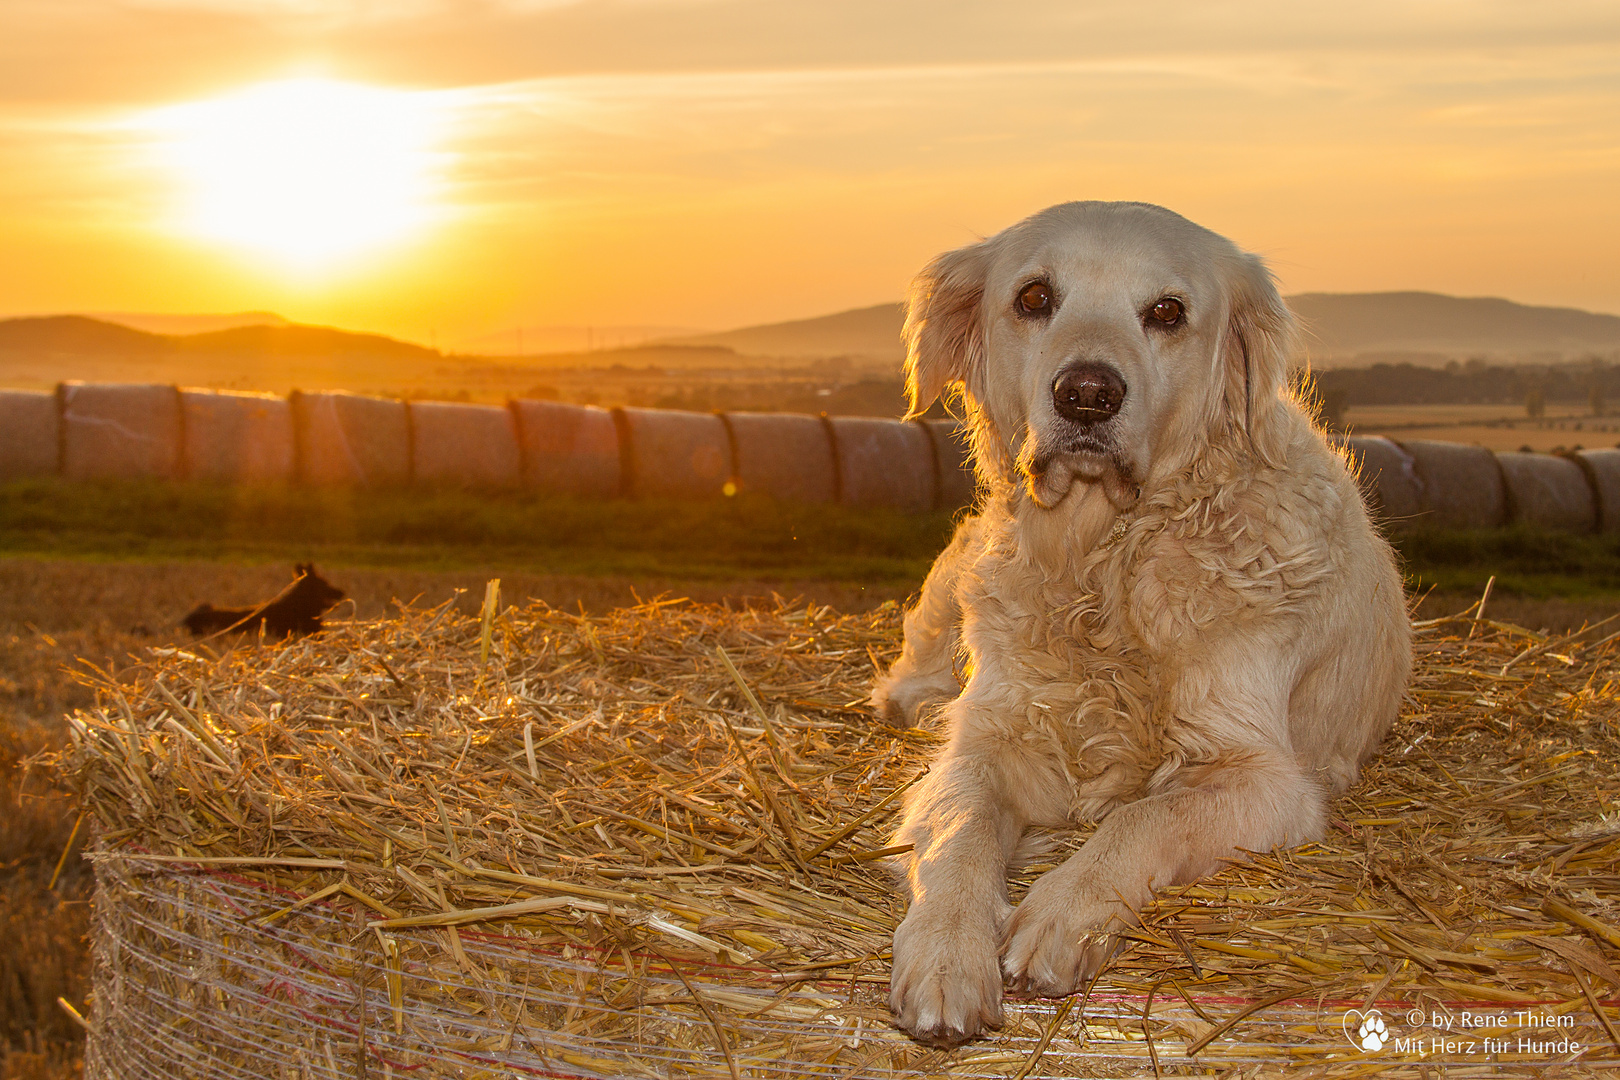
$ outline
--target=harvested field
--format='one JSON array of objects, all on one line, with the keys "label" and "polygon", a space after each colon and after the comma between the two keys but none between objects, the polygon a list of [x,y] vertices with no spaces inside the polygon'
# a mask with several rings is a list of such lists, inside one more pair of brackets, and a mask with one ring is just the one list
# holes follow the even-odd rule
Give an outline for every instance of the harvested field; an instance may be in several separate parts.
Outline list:
[{"label": "harvested field", "polygon": [[[811,604],[720,608],[667,602],[587,618],[548,608],[416,608],[280,647],[157,649],[77,715],[75,747],[58,762],[96,823],[97,922],[92,1076],[637,1075],[969,1076],[1199,1074],[1310,1065],[1310,1075],[1585,1075],[1620,1064],[1620,878],[1616,622],[1557,637],[1467,616],[1418,624],[1419,667],[1407,710],[1358,788],[1336,804],[1328,838],[1162,894],[1084,1000],[1016,1002],[1003,1033],[955,1052],[924,1050],[893,1031],[884,1004],[888,939],[902,911],[879,864],[901,795],[924,765],[938,735],[882,728],[858,705],[873,672],[899,645],[896,607],[847,616]],[[1376,1008],[1389,1044],[1363,1051],[1346,1034]],[[1080,836],[1065,835],[1011,883],[1015,896]]]}]

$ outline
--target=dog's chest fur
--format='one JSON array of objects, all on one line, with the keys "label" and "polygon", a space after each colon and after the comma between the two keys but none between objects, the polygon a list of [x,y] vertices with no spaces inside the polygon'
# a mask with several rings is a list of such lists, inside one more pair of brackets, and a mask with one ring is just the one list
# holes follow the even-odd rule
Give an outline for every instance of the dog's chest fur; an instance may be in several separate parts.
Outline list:
[{"label": "dog's chest fur", "polygon": [[1175,679],[1193,656],[1187,644],[1258,619],[1286,620],[1307,615],[1321,580],[1332,572],[1332,550],[1324,527],[1341,512],[1347,479],[1325,447],[1315,454],[1307,445],[1285,474],[1214,458],[1148,493],[1123,519],[1088,490],[1064,518],[1021,504],[1015,492],[999,496],[986,509],[982,548],[960,584],[964,643],[971,657],[973,677],[992,680],[999,736],[1037,746],[1065,762],[1071,789],[1071,816],[1082,820],[1100,817],[1115,805],[1174,782],[1176,772],[1210,757],[1209,741],[1174,714]]}]

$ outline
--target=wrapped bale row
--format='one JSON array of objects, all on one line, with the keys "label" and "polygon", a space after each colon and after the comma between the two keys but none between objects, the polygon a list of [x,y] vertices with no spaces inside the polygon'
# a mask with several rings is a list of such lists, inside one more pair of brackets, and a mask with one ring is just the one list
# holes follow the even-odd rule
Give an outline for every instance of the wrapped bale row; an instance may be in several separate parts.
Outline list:
[{"label": "wrapped bale row", "polygon": [[339,392],[294,393],[290,396],[183,389],[163,385],[68,383],[56,393],[0,390],[0,480],[57,473],[75,479],[194,479],[218,482],[377,486],[412,483],[485,488],[519,488],[590,498],[708,499],[747,492],[793,501],[925,511],[969,505],[975,489],[963,442],[951,423],[752,413],[719,414],[633,408],[608,409],[520,399],[505,406],[442,402],[411,402]]},{"label": "wrapped bale row", "polygon": [[[949,421],[906,422],[868,417],[819,417],[756,413],[719,414],[634,408],[606,409],[539,401],[515,401],[506,406],[384,399],[342,392],[294,393],[289,398],[152,385],[67,383],[55,393],[0,391],[0,479],[57,474],[76,479],[195,479],[219,482],[360,485],[426,484],[533,490],[584,497],[703,499],[750,492],[792,501],[923,511],[967,506],[976,489],[963,433]],[[1581,450],[1569,456],[1492,452],[1479,446],[1356,436],[1345,444],[1372,503],[1390,527],[1486,528],[1521,523],[1562,530],[1620,532],[1620,450]]]},{"label": "wrapped bale row", "polygon": [[1482,447],[1426,440],[1395,441],[1381,437],[1351,437],[1345,445],[1374,510],[1389,527],[1486,528],[1523,524],[1574,532],[1620,532],[1620,449],[1579,450],[1568,456],[1520,452],[1493,452]]}]

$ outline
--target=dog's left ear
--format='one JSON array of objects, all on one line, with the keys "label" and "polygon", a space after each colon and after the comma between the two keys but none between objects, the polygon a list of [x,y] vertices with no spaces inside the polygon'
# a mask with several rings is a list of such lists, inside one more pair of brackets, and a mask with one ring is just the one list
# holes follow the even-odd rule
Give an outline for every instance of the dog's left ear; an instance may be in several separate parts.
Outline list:
[{"label": "dog's left ear", "polygon": [[989,240],[937,256],[913,281],[902,333],[908,347],[906,369],[909,404],[907,419],[919,416],[953,383],[965,383],[971,390],[983,366],[984,336],[982,305],[991,255]]},{"label": "dog's left ear", "polygon": [[1273,466],[1281,462],[1285,434],[1281,420],[1280,393],[1286,380],[1287,365],[1296,345],[1297,322],[1281,297],[1269,270],[1257,256],[1238,253],[1230,265],[1228,277],[1228,320],[1222,336],[1221,356],[1224,416],[1218,422],[1239,434],[1262,460]]}]

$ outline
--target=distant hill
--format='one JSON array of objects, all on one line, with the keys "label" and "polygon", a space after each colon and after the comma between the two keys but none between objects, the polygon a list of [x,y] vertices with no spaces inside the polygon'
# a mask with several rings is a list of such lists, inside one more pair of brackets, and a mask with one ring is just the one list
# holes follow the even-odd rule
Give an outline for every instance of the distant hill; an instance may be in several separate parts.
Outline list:
[{"label": "distant hill", "polygon": [[250,311],[225,314],[169,314],[126,312],[90,312],[85,314],[94,319],[156,334],[171,335],[197,334],[246,326],[289,326],[289,321],[278,314],[262,311]]},{"label": "distant hill", "polygon": [[[1286,298],[1305,326],[1307,349],[1318,366],[1340,366],[1386,360],[1440,366],[1451,358],[1481,355],[1499,359],[1554,352],[1570,359],[1588,352],[1610,353],[1620,348],[1620,317],[1565,308],[1529,306],[1498,298],[1458,298],[1424,291],[1356,294],[1305,293]],[[826,316],[679,339],[681,343],[725,346],[747,355],[808,359],[845,356],[900,362],[904,354],[900,336],[904,305],[885,304]]]},{"label": "distant hill", "polygon": [[743,355],[766,356],[787,359],[818,359],[842,356],[887,361],[898,365],[905,357],[899,334],[904,318],[904,305],[890,303],[815,318],[743,328],[724,332],[680,338],[671,343],[727,347]]},{"label": "distant hill", "polygon": [[439,358],[437,351],[378,335],[294,324],[239,326],[210,332],[172,335],[153,333],[80,315],[0,319],[0,352],[47,354],[61,356],[156,356],[182,354],[227,357],[301,356]]},{"label": "distant hill", "polygon": [[1305,293],[1286,298],[1307,329],[1309,350],[1314,357],[1348,360],[1357,355],[1382,352],[1431,353],[1501,357],[1549,352],[1571,357],[1587,352],[1607,353],[1620,348],[1620,317],[1568,308],[1529,306],[1498,298],[1459,298],[1425,291],[1358,294]]}]

